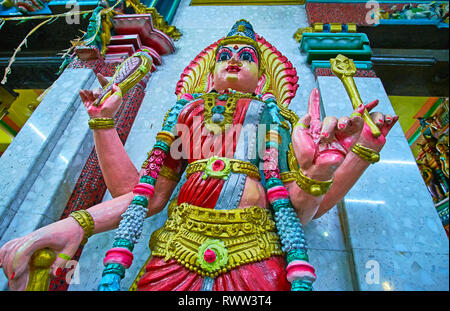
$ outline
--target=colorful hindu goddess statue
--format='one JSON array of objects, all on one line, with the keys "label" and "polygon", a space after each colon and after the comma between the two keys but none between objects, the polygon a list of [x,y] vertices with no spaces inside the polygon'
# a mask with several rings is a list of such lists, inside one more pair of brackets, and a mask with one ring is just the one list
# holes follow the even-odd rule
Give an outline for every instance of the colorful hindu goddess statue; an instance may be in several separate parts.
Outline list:
[{"label": "colorful hindu goddess statue", "polygon": [[127,155],[114,127],[113,115],[121,103],[122,89],[113,76],[110,82],[98,75],[104,92],[81,90],[80,94],[89,114],[99,161],[108,189],[114,198],[85,210],[73,212],[71,216],[7,243],[0,250],[0,262],[13,290],[23,290],[28,286],[30,257],[35,251],[46,248],[58,255],[49,272],[56,277],[76,251],[93,234],[115,229],[114,240],[103,261],[105,267],[98,290],[120,290],[120,282],[133,260],[133,249],[141,234],[144,219],[168,207],[168,217],[164,225],[154,232],[150,240],[151,255],[139,274],[132,288],[140,290],[311,290],[316,277],[314,268],[309,262],[303,226],[325,213],[341,200],[369,165],[377,161],[386,136],[399,117],[373,112],[369,115],[378,128],[379,134],[375,136],[362,117],[377,105],[377,101],[358,106],[350,116],[321,118],[318,89],[311,91],[306,115],[299,117],[287,107],[297,89],[298,78],[292,64],[273,46],[255,32],[248,21],[239,19],[225,37],[207,47],[186,67],[176,88],[177,102],[168,111],[153,148],[139,172]]}]

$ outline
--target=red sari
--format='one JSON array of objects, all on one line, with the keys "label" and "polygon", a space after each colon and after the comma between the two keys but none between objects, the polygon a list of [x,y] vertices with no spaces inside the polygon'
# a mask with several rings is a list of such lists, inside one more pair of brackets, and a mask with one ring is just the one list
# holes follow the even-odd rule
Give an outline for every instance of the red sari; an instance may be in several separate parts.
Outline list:
[{"label": "red sari", "polygon": [[[274,256],[260,262],[243,265],[214,278],[213,291],[263,291],[290,290],[290,284],[286,278],[286,263],[284,258],[280,256]],[[179,264],[173,259],[166,261],[161,257],[152,257],[146,265],[145,272],[137,284],[137,291],[170,291],[174,290],[185,291],[196,291],[201,290],[204,278],[200,275]],[[205,136],[198,135],[204,129],[203,115],[204,109],[202,98],[186,106],[179,116],[178,123],[186,125],[189,129],[189,135],[178,136],[189,140],[183,141],[183,145],[189,144],[188,163],[213,156],[228,156],[225,150],[211,150],[211,154],[203,155],[195,151],[206,143],[212,146],[214,140],[219,139],[223,140],[221,146],[225,146],[225,141],[234,143],[232,151],[234,153],[239,132],[228,134],[217,135],[209,134]],[[178,197],[178,205],[185,202],[197,206],[214,209],[224,183],[222,179],[202,179],[203,172],[197,172],[190,176],[180,190]],[[240,99],[237,103],[233,119],[234,125],[243,123],[251,99]],[[182,166],[171,159],[171,169],[178,169]],[[215,104],[226,104],[219,101]],[[200,142],[197,137],[201,137]]]}]

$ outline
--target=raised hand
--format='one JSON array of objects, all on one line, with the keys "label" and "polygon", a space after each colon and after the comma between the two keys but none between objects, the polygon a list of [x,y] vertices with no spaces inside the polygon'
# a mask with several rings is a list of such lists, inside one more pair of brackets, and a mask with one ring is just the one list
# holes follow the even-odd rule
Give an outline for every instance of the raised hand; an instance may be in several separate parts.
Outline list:
[{"label": "raised hand", "polygon": [[322,181],[330,180],[333,176],[335,171],[344,160],[346,155],[354,144],[358,141],[360,134],[363,128],[364,122],[361,116],[365,109],[363,105],[357,108],[350,117],[345,116],[338,119],[335,117],[326,117],[321,122],[320,105],[320,95],[318,89],[314,89],[310,95],[307,114],[301,117],[298,123],[294,128],[292,135],[292,143],[295,154],[301,170],[307,177]]},{"label": "raised hand", "polygon": [[[80,90],[79,93],[82,100],[86,108],[88,113],[91,118],[112,118],[117,111],[120,106],[122,102],[122,94],[120,89],[116,83],[112,87],[113,94],[109,98],[105,100],[101,106],[95,106],[96,99],[100,96],[101,89],[93,90]],[[108,80],[101,74],[97,74],[97,77],[102,87],[108,84]]]},{"label": "raised hand", "polygon": [[[379,112],[371,112],[370,116],[374,123],[377,125],[381,132],[381,135],[378,137],[374,137],[369,127],[365,122],[363,129],[359,138],[357,142],[365,147],[372,149],[378,152],[382,149],[386,141],[386,137],[399,118],[398,116],[393,116],[388,114],[384,115],[383,113]],[[378,105],[378,99],[364,106],[369,112]]]},{"label": "raised hand", "polygon": [[[57,254],[64,254],[71,257],[75,254],[83,238],[84,234],[83,230],[73,218],[69,217],[65,219],[41,228],[23,237],[12,240],[8,242],[0,248],[0,265],[9,281],[9,286],[11,290],[25,291],[29,278],[30,269],[29,264],[32,254],[38,250],[45,248],[49,248]],[[58,255],[50,270],[51,276],[56,277],[60,274],[65,266],[67,260]]]}]

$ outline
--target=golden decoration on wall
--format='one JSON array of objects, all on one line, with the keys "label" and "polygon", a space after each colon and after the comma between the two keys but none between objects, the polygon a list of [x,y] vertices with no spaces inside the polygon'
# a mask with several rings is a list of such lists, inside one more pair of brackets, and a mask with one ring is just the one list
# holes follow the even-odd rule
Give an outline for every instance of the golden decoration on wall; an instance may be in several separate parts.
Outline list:
[{"label": "golden decoration on wall", "polygon": [[[324,32],[324,23],[315,23],[311,26],[305,27],[300,28],[295,32],[293,36],[296,41],[300,43],[303,33],[319,33]],[[343,32],[343,24],[339,23],[329,23],[329,31],[327,32],[334,33],[338,33]],[[356,24],[354,23],[350,23],[346,24],[347,28],[346,32],[349,33],[356,33],[357,29],[356,28]]]}]

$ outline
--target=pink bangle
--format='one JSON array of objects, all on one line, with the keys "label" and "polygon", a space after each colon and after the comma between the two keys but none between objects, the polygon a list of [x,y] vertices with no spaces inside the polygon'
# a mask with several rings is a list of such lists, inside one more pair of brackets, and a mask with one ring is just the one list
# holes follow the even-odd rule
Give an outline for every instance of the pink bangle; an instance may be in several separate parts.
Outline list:
[{"label": "pink bangle", "polygon": [[286,269],[287,273],[287,277],[288,281],[292,283],[295,279],[296,280],[300,279],[308,281],[312,283],[316,280],[315,270],[313,266],[308,263],[308,262],[300,260],[295,260],[290,263],[289,264]]},{"label": "pink bangle", "polygon": [[134,187],[133,192],[134,194],[146,196],[150,198],[153,197],[155,191],[153,185],[148,184],[144,183],[139,183]]},{"label": "pink bangle", "polygon": [[103,261],[103,263],[105,266],[110,263],[116,263],[120,264],[126,268],[127,270],[131,265],[134,257],[132,253],[127,249],[126,248],[122,248],[116,247],[118,248],[113,248],[107,251],[107,252]]},{"label": "pink bangle", "polygon": [[277,200],[280,199],[284,199],[289,197],[288,191],[282,186],[277,186],[267,190],[267,194],[269,202],[272,203]]}]

